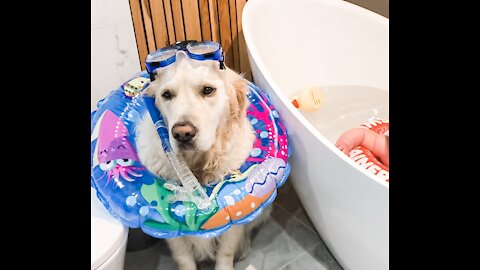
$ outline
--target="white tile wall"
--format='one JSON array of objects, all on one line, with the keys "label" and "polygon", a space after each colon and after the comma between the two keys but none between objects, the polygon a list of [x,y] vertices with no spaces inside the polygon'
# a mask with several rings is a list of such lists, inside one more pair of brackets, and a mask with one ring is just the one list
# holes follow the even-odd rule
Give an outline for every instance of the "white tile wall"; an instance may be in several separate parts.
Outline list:
[{"label": "white tile wall", "polygon": [[129,0],[91,0],[91,28],[92,30],[113,25],[124,22],[132,22],[131,18],[129,4]]},{"label": "white tile wall", "polygon": [[98,100],[106,96],[112,90],[116,89],[124,82],[140,70],[140,65],[129,4],[129,0],[91,0],[91,109],[95,109]]}]

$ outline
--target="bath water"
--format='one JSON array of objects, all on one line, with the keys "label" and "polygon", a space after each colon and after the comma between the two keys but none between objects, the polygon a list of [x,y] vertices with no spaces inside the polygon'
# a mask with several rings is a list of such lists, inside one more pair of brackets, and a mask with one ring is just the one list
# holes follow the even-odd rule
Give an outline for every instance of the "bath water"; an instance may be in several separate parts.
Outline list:
[{"label": "bath water", "polygon": [[306,119],[330,142],[335,143],[339,136],[345,131],[351,128],[357,127],[361,124],[370,120],[377,119],[388,119],[389,111],[389,92],[384,89],[363,86],[347,85],[321,87],[323,94],[322,100],[323,104],[319,110],[313,112],[309,112],[300,110]]}]

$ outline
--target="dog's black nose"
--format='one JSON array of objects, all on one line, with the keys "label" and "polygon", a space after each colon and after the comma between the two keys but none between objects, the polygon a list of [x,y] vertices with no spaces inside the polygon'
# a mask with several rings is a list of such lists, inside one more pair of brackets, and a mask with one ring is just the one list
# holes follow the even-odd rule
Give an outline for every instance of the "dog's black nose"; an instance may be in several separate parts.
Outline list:
[{"label": "dog's black nose", "polygon": [[178,141],[183,143],[191,141],[192,139],[196,134],[196,129],[191,122],[181,122],[180,123],[176,123],[172,128],[172,133],[175,139]]}]

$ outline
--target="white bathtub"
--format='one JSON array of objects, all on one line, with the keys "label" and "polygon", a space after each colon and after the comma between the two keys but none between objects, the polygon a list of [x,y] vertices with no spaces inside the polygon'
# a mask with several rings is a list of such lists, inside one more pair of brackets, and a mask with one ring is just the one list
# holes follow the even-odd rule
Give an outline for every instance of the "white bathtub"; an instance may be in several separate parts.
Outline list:
[{"label": "white bathtub", "polygon": [[[355,5],[339,0],[249,0],[243,11],[243,29],[254,81],[261,88],[266,90],[286,123],[293,152],[292,160],[291,181],[312,221],[332,253],[345,270],[383,270],[389,268],[389,184],[368,173],[342,153],[299,112],[289,101],[294,92],[307,85],[355,85],[379,88],[388,92],[389,86],[389,40],[388,19]],[[351,123],[352,127],[359,123]]]}]

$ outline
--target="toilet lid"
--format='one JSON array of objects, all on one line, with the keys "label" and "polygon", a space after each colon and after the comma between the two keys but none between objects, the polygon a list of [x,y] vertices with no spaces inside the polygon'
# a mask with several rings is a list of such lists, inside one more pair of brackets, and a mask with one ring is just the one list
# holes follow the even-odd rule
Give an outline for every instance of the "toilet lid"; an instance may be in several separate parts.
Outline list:
[{"label": "toilet lid", "polygon": [[128,229],[119,221],[110,215],[97,197],[95,189],[91,188],[91,269],[96,269],[112,256],[122,243],[128,233]]}]

